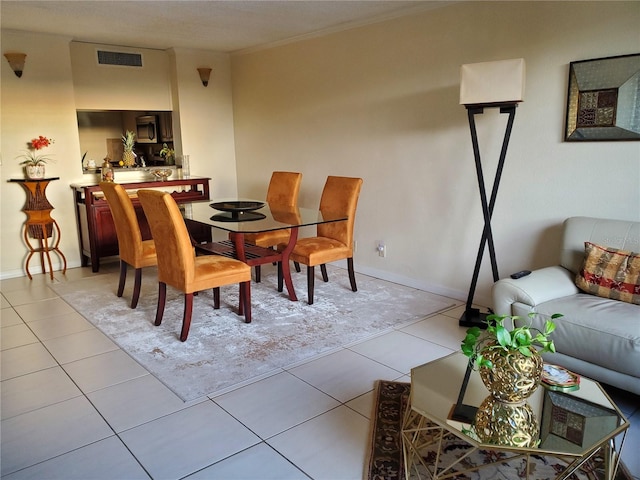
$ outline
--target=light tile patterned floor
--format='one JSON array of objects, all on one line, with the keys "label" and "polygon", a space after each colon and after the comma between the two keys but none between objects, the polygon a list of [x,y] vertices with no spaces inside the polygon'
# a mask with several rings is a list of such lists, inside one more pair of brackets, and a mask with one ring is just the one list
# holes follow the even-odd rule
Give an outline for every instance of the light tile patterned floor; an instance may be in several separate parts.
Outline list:
[{"label": "light tile patterned floor", "polygon": [[[362,478],[368,440],[373,382],[378,379],[409,381],[410,368],[456,351],[465,330],[456,324],[463,310],[462,305],[385,335],[380,336],[247,385],[217,397],[185,404],[51,291],[48,276],[37,275],[30,281],[24,277],[1,281],[2,363],[2,479],[191,479],[301,479],[354,480]],[[640,479],[640,459],[631,454],[640,446],[640,398],[613,390],[614,397],[634,423],[622,458]],[[66,277],[56,273],[55,282],[92,275],[89,268],[68,270]]]}]

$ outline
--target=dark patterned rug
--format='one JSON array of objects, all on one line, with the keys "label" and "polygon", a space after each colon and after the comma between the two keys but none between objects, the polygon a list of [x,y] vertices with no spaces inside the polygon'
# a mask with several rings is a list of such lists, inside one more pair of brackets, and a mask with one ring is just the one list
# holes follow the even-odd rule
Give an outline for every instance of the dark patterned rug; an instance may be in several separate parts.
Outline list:
[{"label": "dark patterned rug", "polygon": [[[374,394],[374,410],[372,416],[372,428],[370,452],[364,476],[365,480],[401,480],[405,478],[401,434],[403,415],[408,403],[410,384],[383,380],[377,382]],[[566,464],[553,457],[535,456],[530,460],[528,476],[526,469],[526,460],[522,458],[514,459],[512,454],[503,453],[490,450],[479,450],[463,459],[454,470],[459,471],[491,463],[477,471],[456,475],[450,478],[458,480],[518,480],[528,478],[532,480],[549,480],[554,478],[565,469]],[[445,438],[441,458],[442,463],[449,464],[452,460],[464,456],[472,446],[451,434]],[[587,463],[579,473],[570,476],[569,480],[593,480],[605,478],[601,469],[602,461],[601,457]],[[436,454],[435,449],[428,447],[420,452],[427,464],[433,464]],[[615,480],[634,480],[621,462]],[[431,478],[429,474],[421,467],[416,471],[411,472],[411,479]]]}]

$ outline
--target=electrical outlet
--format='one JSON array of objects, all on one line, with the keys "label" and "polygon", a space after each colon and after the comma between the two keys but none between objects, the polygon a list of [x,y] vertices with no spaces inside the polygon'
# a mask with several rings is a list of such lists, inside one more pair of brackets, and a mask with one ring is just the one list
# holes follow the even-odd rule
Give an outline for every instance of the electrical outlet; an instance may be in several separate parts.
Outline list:
[{"label": "electrical outlet", "polygon": [[385,241],[380,240],[376,242],[377,244],[376,250],[377,250],[379,256],[384,258],[385,256],[386,258],[386,246],[384,242]]},{"label": "electrical outlet", "polygon": [[355,253],[357,250],[357,240],[354,240],[353,243],[353,252]]}]

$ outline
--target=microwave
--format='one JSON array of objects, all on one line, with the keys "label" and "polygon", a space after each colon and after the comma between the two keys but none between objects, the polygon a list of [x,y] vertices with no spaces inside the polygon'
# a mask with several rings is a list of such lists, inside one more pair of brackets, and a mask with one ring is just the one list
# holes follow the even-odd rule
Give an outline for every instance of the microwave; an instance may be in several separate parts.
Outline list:
[{"label": "microwave", "polygon": [[159,143],[158,132],[158,117],[154,115],[147,115],[145,116],[140,116],[136,118],[136,142],[139,143],[153,143],[151,144]]}]

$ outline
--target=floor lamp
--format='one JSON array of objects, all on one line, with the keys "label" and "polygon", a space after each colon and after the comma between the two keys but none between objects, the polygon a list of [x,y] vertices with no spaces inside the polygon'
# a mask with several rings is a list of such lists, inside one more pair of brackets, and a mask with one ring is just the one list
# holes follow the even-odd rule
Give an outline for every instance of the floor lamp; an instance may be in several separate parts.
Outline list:
[{"label": "floor lamp", "polygon": [[[524,94],[525,66],[524,59],[507,60],[461,65],[460,102],[467,110],[484,222],[484,226],[478,251],[473,275],[465,310],[459,321],[459,326],[486,328],[486,313],[482,313],[472,305],[482,260],[487,244],[489,252],[494,282],[499,279],[491,225],[491,221],[510,137],[518,103],[522,102]],[[499,108],[501,114],[509,114],[508,119],[490,198],[487,197],[475,121],[476,115],[484,114],[484,108]],[[477,408],[463,403],[472,368],[471,359],[467,367],[457,401],[452,410],[451,418],[466,423],[473,423]]]},{"label": "floor lamp", "polygon": [[[482,313],[472,305],[485,247],[488,246],[494,283],[499,278],[492,232],[491,221],[515,115],[517,104],[523,101],[524,92],[525,68],[524,58],[507,60],[461,65],[460,102],[467,110],[484,222],[484,226],[478,251],[473,275],[465,310],[459,321],[459,325],[467,327],[476,326],[485,328],[486,313]],[[476,115],[484,114],[484,108],[499,108],[501,114],[508,114],[507,124],[490,198],[487,198],[475,122]]]}]

